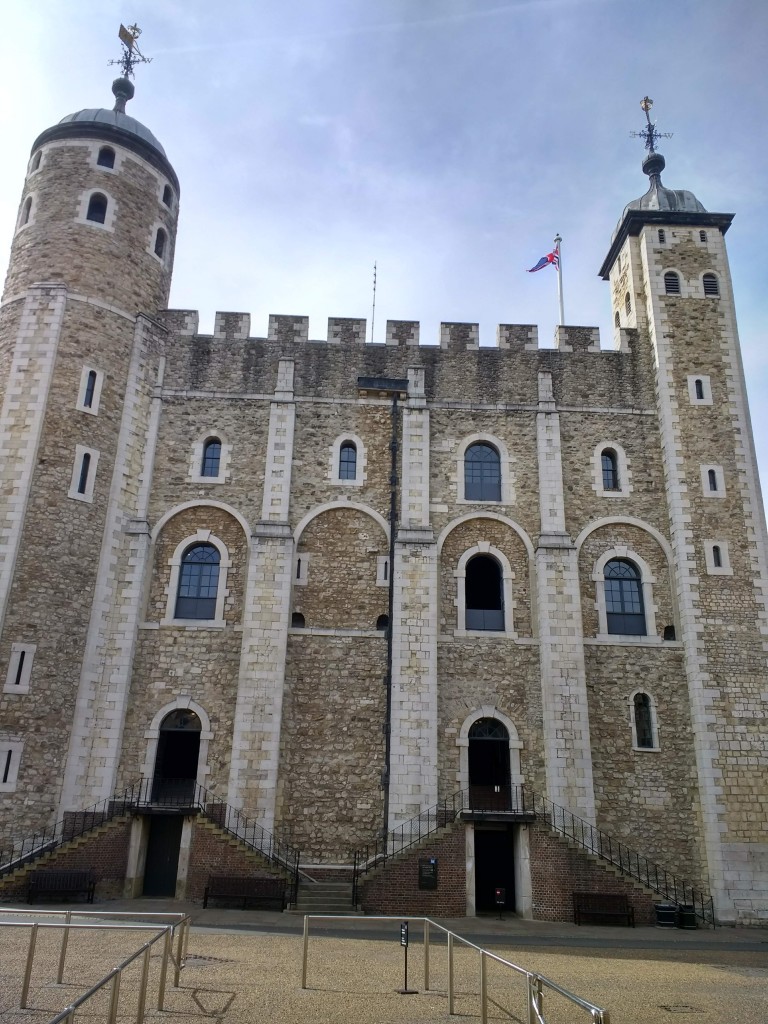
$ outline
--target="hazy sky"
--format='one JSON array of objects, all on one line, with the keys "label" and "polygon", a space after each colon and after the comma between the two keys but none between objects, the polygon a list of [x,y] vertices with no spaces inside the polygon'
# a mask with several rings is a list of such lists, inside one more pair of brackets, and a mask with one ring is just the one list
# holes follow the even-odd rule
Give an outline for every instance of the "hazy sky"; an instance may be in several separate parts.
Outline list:
[{"label": "hazy sky", "polygon": [[550,344],[557,315],[555,271],[525,274],[562,234],[566,323],[600,326],[604,345],[612,343],[609,287],[596,276],[623,206],[646,191],[642,141],[628,137],[645,123],[638,101],[648,93],[660,130],[675,133],[660,146],[666,158],[665,185],[692,190],[708,210],[737,214],[727,237],[756,438],[764,482],[768,480],[768,357],[765,346],[766,143],[768,6],[763,0],[398,0],[151,0],[120,4],[104,0],[5,0],[0,48],[0,122],[4,153],[0,168],[0,260],[4,267],[31,144],[38,133],[75,109],[112,105],[110,58],[119,56],[118,25],[139,22],[142,48],[154,61],[136,71],[136,96],[127,109],[158,135],[181,181],[181,213],[171,305],[201,311],[201,330],[211,331],[215,310],[250,311],[253,336],[265,335],[269,312],[310,315],[310,337],[325,338],[328,315],[370,317],[373,261],[379,261],[375,340],[382,341],[386,318],[421,320],[423,341],[437,341],[440,320],[479,321],[481,342],[492,343],[498,322],[537,323],[541,343]]}]

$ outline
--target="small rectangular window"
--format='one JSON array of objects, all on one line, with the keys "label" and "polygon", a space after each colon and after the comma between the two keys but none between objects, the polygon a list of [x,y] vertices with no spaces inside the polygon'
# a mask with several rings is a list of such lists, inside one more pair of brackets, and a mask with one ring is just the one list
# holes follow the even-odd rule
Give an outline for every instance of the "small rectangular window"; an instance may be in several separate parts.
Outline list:
[{"label": "small rectangular window", "polygon": [[379,555],[377,558],[377,570],[376,585],[384,587],[389,585],[389,557],[385,555]]},{"label": "small rectangular window", "polygon": [[702,465],[700,468],[702,487],[703,492],[705,496],[718,498],[725,497],[726,492],[725,481],[722,466],[716,465]]},{"label": "small rectangular window", "polygon": [[91,503],[93,498],[97,466],[100,453],[96,450],[77,445],[76,448],[71,480],[68,497]]},{"label": "small rectangular window", "polygon": [[687,376],[688,394],[690,403],[694,405],[713,405],[710,376],[703,374],[692,374]]},{"label": "small rectangular window", "polygon": [[707,575],[728,576],[734,575],[730,560],[728,541],[721,539],[715,540],[705,540],[703,544],[705,557],[706,571]]},{"label": "small rectangular window", "polygon": [[14,643],[11,647],[11,655],[9,661],[4,688],[4,692],[15,694],[29,693],[32,668],[36,648],[36,644],[24,643]]},{"label": "small rectangular window", "polygon": [[82,370],[76,405],[77,410],[94,415],[98,415],[99,404],[104,374],[91,366],[84,366]]}]

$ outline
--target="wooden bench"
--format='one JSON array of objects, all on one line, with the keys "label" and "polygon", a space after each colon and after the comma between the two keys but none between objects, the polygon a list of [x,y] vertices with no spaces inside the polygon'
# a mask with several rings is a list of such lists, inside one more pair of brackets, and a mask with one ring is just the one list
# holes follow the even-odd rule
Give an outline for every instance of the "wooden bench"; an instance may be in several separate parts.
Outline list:
[{"label": "wooden bench", "polygon": [[625,921],[629,925],[634,926],[634,910],[625,894],[615,893],[585,892],[574,892],[572,896],[573,902],[574,922],[579,926],[582,922],[582,918],[593,919],[598,921],[609,920]]},{"label": "wooden bench", "polygon": [[219,899],[233,901],[242,901],[242,909],[246,908],[249,902],[270,905],[282,911],[285,905],[287,883],[283,878],[268,876],[255,876],[243,877],[210,875],[204,892],[203,907],[207,907],[209,899]]},{"label": "wooden bench", "polygon": [[27,896],[27,902],[31,904],[42,894],[52,896],[70,897],[85,894],[88,902],[93,904],[95,885],[95,880],[91,872],[87,870],[36,870],[30,873]]}]

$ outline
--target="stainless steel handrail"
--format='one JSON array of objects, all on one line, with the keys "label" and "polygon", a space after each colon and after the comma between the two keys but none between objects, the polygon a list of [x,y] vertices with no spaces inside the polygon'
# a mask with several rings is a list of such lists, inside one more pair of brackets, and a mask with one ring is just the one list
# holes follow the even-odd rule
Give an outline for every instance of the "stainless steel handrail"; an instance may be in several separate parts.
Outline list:
[{"label": "stainless steel handrail", "polygon": [[[594,1024],[610,1024],[609,1012],[567,990],[544,975],[530,971],[476,944],[427,917],[415,916],[366,915],[365,921],[410,922],[422,922],[424,926],[424,990],[430,991],[430,929],[435,928],[446,934],[448,949],[448,1015],[455,1015],[454,970],[453,954],[456,941],[480,953],[480,1012],[481,1024],[488,1024],[488,1001],[487,961],[497,962],[526,978],[527,1024],[546,1024],[543,1005],[544,989],[555,992],[588,1013]],[[302,974],[301,988],[306,990],[310,925],[310,920],[331,920],[335,922],[346,920],[361,921],[357,915],[304,915]]]}]

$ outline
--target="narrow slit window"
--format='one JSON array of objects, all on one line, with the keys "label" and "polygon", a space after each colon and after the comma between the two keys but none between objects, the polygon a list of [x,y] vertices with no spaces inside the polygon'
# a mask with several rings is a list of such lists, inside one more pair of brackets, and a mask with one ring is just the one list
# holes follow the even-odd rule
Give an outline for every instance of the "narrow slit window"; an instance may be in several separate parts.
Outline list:
[{"label": "narrow slit window", "polygon": [[629,291],[625,295],[625,311],[628,316],[630,315],[632,310],[631,297]]},{"label": "narrow slit window", "polygon": [[115,151],[110,147],[102,147],[99,151],[97,161],[98,166],[109,168],[114,168],[115,162]]},{"label": "narrow slit window", "polygon": [[42,152],[38,151],[34,156],[30,170],[32,172],[36,171],[40,168]]},{"label": "narrow slit window", "polygon": [[204,445],[201,469],[201,476],[206,477],[217,477],[220,475],[221,453],[221,441],[217,438],[210,438]]},{"label": "narrow slit window", "polygon": [[634,720],[637,748],[652,749],[656,746],[654,740],[652,711],[650,697],[645,693],[636,693],[633,699]]},{"label": "narrow slit window", "polygon": [[94,399],[97,379],[97,375],[95,370],[90,370],[88,374],[83,400],[83,406],[88,409],[92,408]]},{"label": "narrow slit window", "polygon": [[164,229],[160,228],[157,230],[154,247],[154,253],[162,259],[165,253],[167,237]]},{"label": "narrow slit window", "polygon": [[706,243],[707,239],[707,236],[706,231],[702,230],[699,233],[699,238],[700,242],[705,243]]},{"label": "narrow slit window", "polygon": [[4,784],[8,782],[10,775],[13,752],[10,748],[5,753],[2,776],[2,783]]},{"label": "narrow slit window", "polygon": [[710,469],[707,471],[708,487],[711,492],[718,492],[718,487],[717,473],[715,469]]},{"label": "narrow slit window", "polygon": [[704,392],[703,381],[700,379],[696,379],[694,387],[695,387],[695,396],[697,400],[703,400],[705,397]]},{"label": "narrow slit window", "polygon": [[22,650],[19,654],[17,667],[14,680],[14,685],[18,687],[21,685],[26,657],[26,651]]},{"label": "narrow slit window", "polygon": [[356,445],[352,442],[348,441],[341,444],[339,459],[339,479],[344,480],[356,480],[357,472],[357,450]]},{"label": "narrow slit window", "polygon": [[665,244],[666,238],[664,229],[658,229],[658,242],[661,244]]},{"label": "narrow slit window", "polygon": [[677,295],[681,294],[680,280],[678,274],[675,272],[671,271],[664,274],[664,285],[666,294]]},{"label": "narrow slit window", "polygon": [[26,200],[23,207],[22,214],[20,222],[20,226],[23,226],[29,223],[31,215],[32,205],[33,200],[30,195]]},{"label": "narrow slit window", "polygon": [[90,454],[86,452],[82,457],[80,472],[77,490],[78,494],[86,494],[87,490],[91,458]]},{"label": "narrow slit window", "polygon": [[301,579],[301,575],[302,561],[299,557],[296,564],[296,579]]},{"label": "narrow slit window", "polygon": [[163,204],[171,208],[173,194],[170,185],[165,185],[163,192],[162,199]]},{"label": "narrow slit window", "polygon": [[712,273],[707,273],[703,275],[703,283],[704,295],[707,296],[715,297],[719,296],[719,284],[717,276]]},{"label": "narrow slit window", "polygon": [[723,568],[722,554],[721,547],[718,545],[714,545],[712,548],[712,560],[714,568]]},{"label": "narrow slit window", "polygon": [[95,223],[105,224],[108,202],[106,196],[100,193],[94,193],[90,198],[86,215],[86,219]]}]

